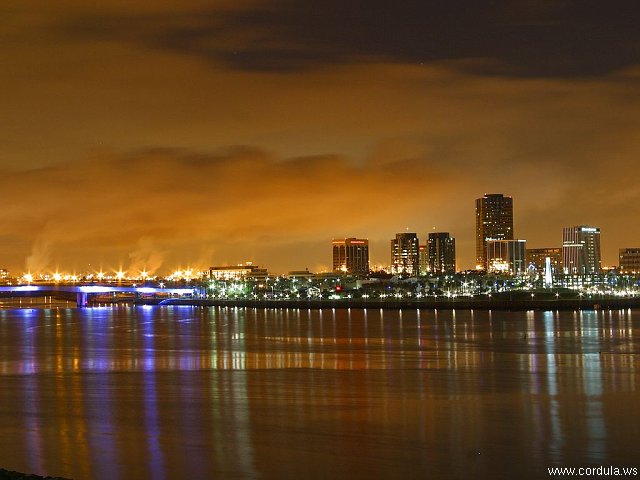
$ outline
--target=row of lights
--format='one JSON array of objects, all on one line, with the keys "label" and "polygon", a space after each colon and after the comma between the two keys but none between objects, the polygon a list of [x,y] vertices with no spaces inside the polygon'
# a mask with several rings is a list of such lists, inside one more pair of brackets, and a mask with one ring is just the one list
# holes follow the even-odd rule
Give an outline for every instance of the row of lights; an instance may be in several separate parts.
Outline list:
[{"label": "row of lights", "polygon": [[[119,270],[109,274],[102,271],[81,276],[77,274],[72,274],[57,272],[49,274],[41,274],[37,276],[31,273],[24,273],[19,279],[19,283],[32,283],[36,281],[76,283],[82,280],[112,281],[137,280],[147,281],[159,278],[151,275],[145,270],[140,271],[137,275],[130,276],[124,270]],[[200,277],[204,274],[194,269],[187,269],[183,270],[175,270],[164,279],[171,281],[178,281],[183,280],[190,281]]]}]

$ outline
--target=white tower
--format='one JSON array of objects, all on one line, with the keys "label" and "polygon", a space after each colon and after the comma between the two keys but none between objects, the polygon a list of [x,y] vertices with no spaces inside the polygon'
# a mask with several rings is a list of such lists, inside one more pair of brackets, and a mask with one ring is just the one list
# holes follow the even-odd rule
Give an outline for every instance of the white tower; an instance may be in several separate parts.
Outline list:
[{"label": "white tower", "polygon": [[545,259],[545,266],[544,283],[545,287],[551,287],[553,282],[552,276],[551,259],[548,255]]}]

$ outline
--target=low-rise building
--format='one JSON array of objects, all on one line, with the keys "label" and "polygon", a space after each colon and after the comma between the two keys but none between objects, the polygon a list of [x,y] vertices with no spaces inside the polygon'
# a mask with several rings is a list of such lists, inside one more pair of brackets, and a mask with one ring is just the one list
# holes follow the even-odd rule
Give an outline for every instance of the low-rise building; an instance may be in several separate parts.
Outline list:
[{"label": "low-rise building", "polygon": [[209,277],[213,280],[245,280],[250,279],[259,280],[263,280],[268,277],[268,273],[267,269],[255,266],[250,262],[233,266],[214,266],[209,268]]},{"label": "low-rise building", "polygon": [[526,253],[526,259],[527,267],[529,268],[533,267],[537,272],[541,274],[545,273],[546,265],[546,259],[549,257],[552,271],[552,274],[559,274],[563,272],[562,257],[563,256],[561,247],[553,247],[549,248],[533,248],[531,249],[527,248]]},{"label": "low-rise building", "polygon": [[640,273],[640,248],[620,248],[619,251],[619,271],[622,273],[629,273],[636,274]]},{"label": "low-rise building", "polygon": [[489,273],[501,273],[515,275],[524,273],[526,270],[526,240],[488,240],[486,244],[487,248],[486,256]]}]

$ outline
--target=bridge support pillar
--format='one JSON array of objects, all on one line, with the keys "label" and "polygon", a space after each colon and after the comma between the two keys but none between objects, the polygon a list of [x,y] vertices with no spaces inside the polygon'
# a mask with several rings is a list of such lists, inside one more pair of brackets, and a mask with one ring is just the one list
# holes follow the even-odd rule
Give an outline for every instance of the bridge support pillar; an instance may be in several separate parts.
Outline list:
[{"label": "bridge support pillar", "polygon": [[88,304],[88,294],[83,292],[78,292],[77,295],[77,307],[86,307]]}]

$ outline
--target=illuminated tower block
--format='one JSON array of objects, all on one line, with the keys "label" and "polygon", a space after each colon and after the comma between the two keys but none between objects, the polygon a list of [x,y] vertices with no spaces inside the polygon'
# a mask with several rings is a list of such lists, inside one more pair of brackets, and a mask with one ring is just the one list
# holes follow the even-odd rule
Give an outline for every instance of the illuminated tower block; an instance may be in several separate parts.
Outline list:
[{"label": "illuminated tower block", "polygon": [[564,272],[567,274],[586,274],[597,273],[601,271],[600,238],[600,229],[596,227],[585,226],[563,227],[563,258]]},{"label": "illuminated tower block", "polygon": [[346,273],[354,275],[369,275],[369,246],[368,239],[346,238],[344,239],[335,239],[332,241],[333,255],[333,271]]},{"label": "illuminated tower block", "polygon": [[476,269],[487,269],[488,267],[486,255],[487,251],[487,240],[513,240],[514,236],[513,221],[513,204],[512,197],[501,194],[487,194],[476,200]]},{"label": "illuminated tower block", "polygon": [[411,276],[417,276],[419,273],[419,241],[416,233],[397,233],[395,239],[391,240],[391,252],[392,272],[396,274]]}]

